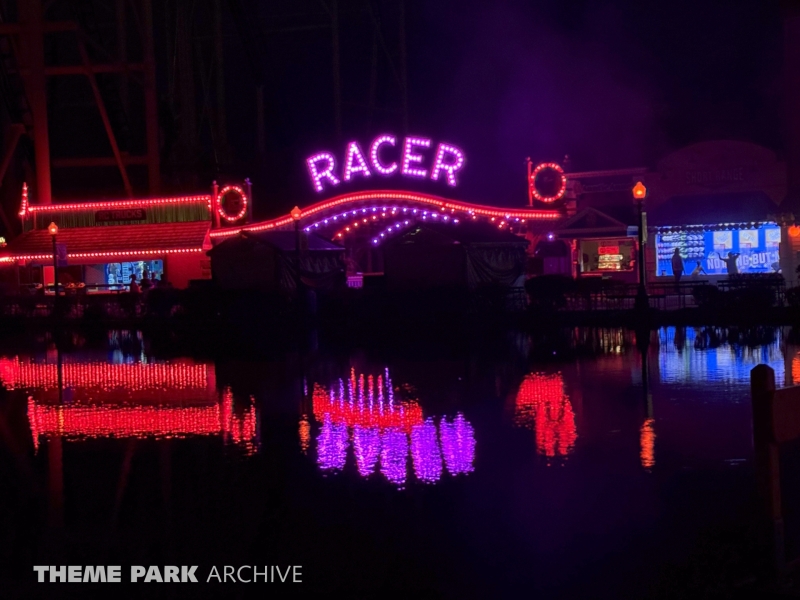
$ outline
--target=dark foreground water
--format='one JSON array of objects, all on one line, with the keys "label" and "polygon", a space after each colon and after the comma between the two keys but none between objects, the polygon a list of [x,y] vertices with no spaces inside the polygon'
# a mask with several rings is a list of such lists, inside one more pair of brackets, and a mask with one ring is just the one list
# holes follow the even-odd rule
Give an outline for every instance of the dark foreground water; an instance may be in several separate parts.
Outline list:
[{"label": "dark foreground water", "polygon": [[[754,489],[748,371],[759,362],[773,367],[779,387],[800,380],[800,354],[780,330],[667,329],[653,332],[645,358],[637,350],[633,334],[620,330],[573,330],[538,341],[519,333],[488,348],[394,352],[377,356],[367,352],[290,354],[279,360],[159,360],[137,332],[117,332],[97,346],[79,340],[61,354],[45,339],[0,351],[0,468],[0,597],[60,597],[92,592],[103,596],[163,598],[276,596],[309,594],[388,597],[402,591],[411,597],[502,598],[566,598],[713,597],[745,589],[754,568],[751,543]],[[121,565],[124,583],[133,565],[197,565],[198,584],[135,584],[37,584],[33,565]],[[252,567],[300,565],[300,583],[282,583],[273,570],[270,583],[206,582],[214,566],[222,577],[227,564],[243,579],[252,579]]]}]

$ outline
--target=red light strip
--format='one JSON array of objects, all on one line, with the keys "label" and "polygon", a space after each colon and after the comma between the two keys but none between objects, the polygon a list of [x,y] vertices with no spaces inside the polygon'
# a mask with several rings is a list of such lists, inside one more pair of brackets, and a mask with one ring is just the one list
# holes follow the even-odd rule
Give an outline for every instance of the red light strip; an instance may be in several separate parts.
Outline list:
[{"label": "red light strip", "polygon": [[86,202],[66,204],[35,205],[27,206],[27,212],[52,212],[76,210],[91,210],[140,207],[173,204],[190,204],[205,201],[210,209],[212,199],[210,195],[200,195],[196,196],[172,197],[131,200],[126,200],[99,202]]},{"label": "red light strip", "polygon": [[[342,398],[331,398],[329,392],[324,386],[315,383],[312,398],[313,411],[315,419],[321,423],[327,417],[331,419],[333,423],[353,427],[358,426],[366,428],[400,428],[410,432],[412,427],[423,422],[423,414],[420,405],[414,400],[403,401],[398,403],[362,404],[351,398],[349,401]],[[374,380],[371,375],[368,385],[370,395],[374,395]],[[364,382],[362,374],[359,379],[359,385],[363,393]],[[355,384],[351,384],[355,390]]]},{"label": "red light strip", "polygon": [[26,183],[23,183],[22,192],[21,205],[19,213],[19,217],[24,217],[29,207],[28,205],[29,201],[28,194],[28,188]]},{"label": "red light strip", "polygon": [[[109,258],[142,255],[184,254],[189,253],[199,253],[205,251],[201,248],[186,248],[184,249],[165,249],[143,250],[116,251],[102,252],[78,253],[68,253],[67,258],[79,259],[90,258]],[[11,262],[18,260],[52,260],[52,254],[33,254],[29,255],[4,256],[0,258],[0,263]]]},{"label": "red light strip", "polygon": [[[365,193],[351,193],[336,197],[332,199],[315,204],[302,211],[302,218],[308,217],[325,210],[345,204],[379,199],[384,200],[396,200],[414,202],[453,212],[457,210],[476,215],[509,218],[518,218],[524,220],[538,220],[553,221],[562,217],[561,212],[554,210],[512,210],[447,200],[443,198],[431,195],[408,192],[386,191],[376,191]],[[285,216],[244,227],[221,229],[211,232],[210,236],[214,238],[222,238],[235,235],[242,231],[258,232],[279,227],[293,223],[291,216]]]},{"label": "red light strip", "polygon": [[[204,364],[154,363],[112,364],[102,362],[80,363],[65,362],[62,368],[62,379],[64,387],[103,388],[122,387],[131,391],[137,391],[149,389],[171,391],[188,389],[199,390],[215,388],[214,371]],[[37,389],[46,390],[58,387],[58,372],[56,364],[27,362],[15,357],[0,359],[0,379],[6,389]]]}]

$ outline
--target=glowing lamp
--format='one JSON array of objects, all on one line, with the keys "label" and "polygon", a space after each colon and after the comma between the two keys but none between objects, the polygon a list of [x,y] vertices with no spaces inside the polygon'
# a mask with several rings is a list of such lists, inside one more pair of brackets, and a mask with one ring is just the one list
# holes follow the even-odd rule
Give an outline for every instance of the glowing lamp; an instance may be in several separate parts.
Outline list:
[{"label": "glowing lamp", "polygon": [[635,184],[632,190],[633,196],[635,200],[641,200],[645,198],[647,190],[643,183],[640,181]]},{"label": "glowing lamp", "polygon": [[58,227],[54,222],[50,222],[52,223],[48,226],[48,231],[50,235],[54,236],[58,234]]},{"label": "glowing lamp", "polygon": [[300,208],[296,206],[291,210],[290,216],[291,214],[291,218],[295,221],[298,221],[301,217],[302,216],[302,212]]},{"label": "glowing lamp", "polygon": [[795,238],[799,236],[800,236],[800,226],[794,225],[793,225],[788,228],[788,232],[789,236]]}]

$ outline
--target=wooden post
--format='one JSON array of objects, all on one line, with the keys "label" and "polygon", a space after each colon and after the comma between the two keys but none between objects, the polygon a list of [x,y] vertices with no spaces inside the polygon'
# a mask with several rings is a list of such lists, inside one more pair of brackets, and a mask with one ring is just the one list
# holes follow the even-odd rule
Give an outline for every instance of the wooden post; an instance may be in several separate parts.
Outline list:
[{"label": "wooden post", "polygon": [[766,365],[760,364],[751,370],[751,395],[753,418],[753,432],[758,492],[762,500],[763,519],[771,532],[771,550],[772,568],[775,575],[780,576],[785,573],[786,567],[784,529],[781,506],[780,470],[778,445],[774,433],[774,416],[775,374],[773,369]]}]

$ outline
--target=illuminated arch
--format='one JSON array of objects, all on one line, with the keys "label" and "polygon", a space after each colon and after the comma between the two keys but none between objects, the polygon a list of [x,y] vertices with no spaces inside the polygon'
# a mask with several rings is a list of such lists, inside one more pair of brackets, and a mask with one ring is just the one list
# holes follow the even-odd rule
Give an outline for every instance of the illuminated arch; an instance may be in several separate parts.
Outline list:
[{"label": "illuminated arch", "polygon": [[[423,193],[391,190],[378,190],[380,191],[356,192],[345,194],[313,204],[302,210],[299,221],[301,227],[307,227],[327,218],[334,218],[338,215],[366,208],[372,209],[390,203],[396,206],[436,211],[445,214],[487,218],[502,224],[505,220],[545,222],[554,222],[562,217],[562,212],[554,210],[515,209],[461,202]],[[256,232],[270,230],[286,230],[294,228],[294,219],[288,214],[283,216],[240,227],[223,228],[210,232],[212,239],[221,240],[237,234],[242,231]]]}]

